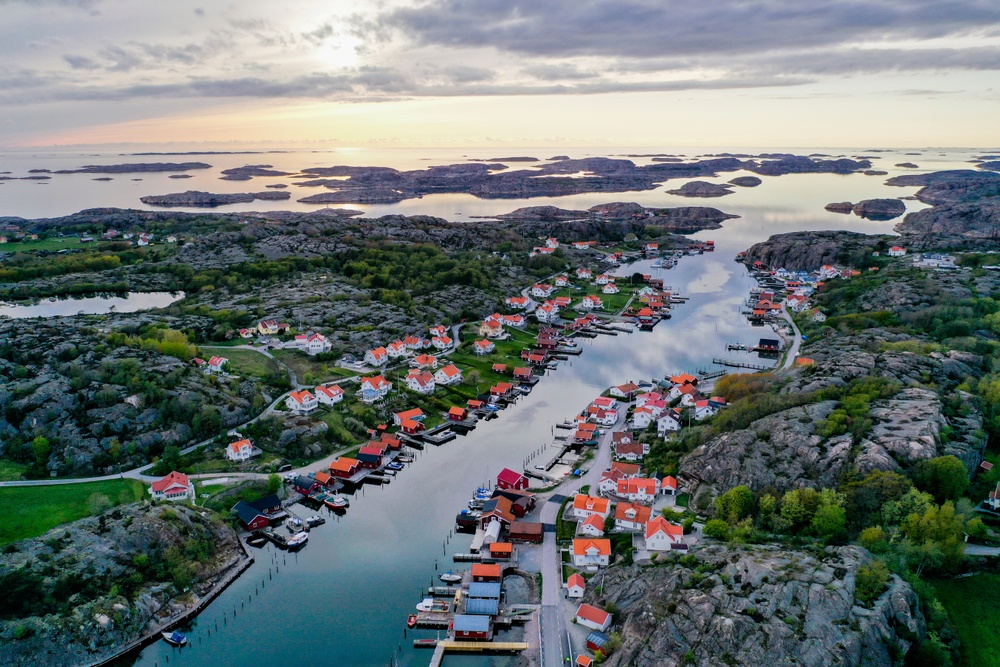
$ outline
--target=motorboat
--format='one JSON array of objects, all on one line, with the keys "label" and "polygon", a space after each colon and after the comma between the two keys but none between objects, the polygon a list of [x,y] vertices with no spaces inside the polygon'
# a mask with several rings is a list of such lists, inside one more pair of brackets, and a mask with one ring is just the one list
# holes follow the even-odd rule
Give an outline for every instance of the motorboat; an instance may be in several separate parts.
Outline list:
[{"label": "motorboat", "polygon": [[418,616],[415,614],[410,614],[407,619],[407,628],[413,628],[417,625]]},{"label": "motorboat", "polygon": [[439,575],[439,577],[443,582],[450,583],[457,583],[462,581],[463,577],[461,574],[455,573],[449,571]]},{"label": "motorboat", "polygon": [[297,517],[292,517],[288,519],[286,526],[289,532],[294,534],[302,531],[304,527],[302,520]]},{"label": "motorboat", "polygon": [[178,631],[166,632],[168,631],[164,631],[160,634],[165,641],[173,646],[181,647],[186,645],[188,640],[186,636]]},{"label": "motorboat", "polygon": [[307,532],[303,531],[294,534],[287,540],[286,545],[288,549],[296,549],[301,547],[308,541],[309,535]]},{"label": "motorboat", "polygon": [[337,509],[344,509],[349,507],[349,501],[347,497],[342,495],[337,495],[332,498],[325,501],[325,504],[332,508]]},{"label": "motorboat", "polygon": [[326,519],[318,515],[314,515],[306,519],[307,526],[313,527],[325,524]]},{"label": "motorboat", "polygon": [[389,463],[385,466],[387,470],[398,471],[403,470],[405,466],[402,463],[395,461]]},{"label": "motorboat", "polygon": [[416,605],[417,612],[428,612],[432,610],[434,606],[434,602],[433,598],[426,598]]}]

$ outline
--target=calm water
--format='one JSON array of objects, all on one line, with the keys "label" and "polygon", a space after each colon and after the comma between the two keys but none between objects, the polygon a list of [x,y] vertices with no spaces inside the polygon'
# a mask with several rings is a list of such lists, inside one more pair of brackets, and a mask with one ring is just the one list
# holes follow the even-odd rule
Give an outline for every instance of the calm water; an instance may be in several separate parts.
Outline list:
[{"label": "calm water", "polygon": [[[725,355],[726,342],[750,342],[770,330],[751,327],[738,313],[752,282],[734,254],[774,233],[808,229],[850,229],[869,232],[890,232],[894,222],[873,222],[823,211],[826,202],[913,194],[914,188],[887,188],[880,176],[793,175],[765,179],[762,186],[708,202],[673,197],[662,192],[582,195],[521,201],[488,201],[462,195],[437,195],[393,206],[364,207],[370,214],[424,212],[454,219],[507,211],[527,203],[580,208],[611,200],[636,201],[657,206],[706,204],[742,216],[698,237],[716,240],[717,252],[684,259],[675,269],[661,272],[665,282],[692,299],[652,332],[584,340],[585,354],[559,366],[525,398],[467,436],[426,450],[386,488],[367,487],[344,516],[316,529],[302,553],[288,555],[265,548],[252,568],[188,628],[191,645],[180,653],[161,642],[145,650],[133,663],[145,667],[180,665],[223,667],[249,664],[274,665],[304,662],[317,665],[383,666],[396,656],[400,665],[427,665],[431,654],[409,648],[414,633],[403,639],[404,621],[436,573],[453,568],[449,554],[466,549],[470,536],[457,536],[444,546],[455,516],[475,488],[505,466],[516,467],[535,450],[551,441],[553,425],[575,414],[609,384],[708,367],[712,358]],[[196,188],[232,192],[256,190],[276,178],[237,183],[216,180],[220,168],[264,162],[286,169],[349,163],[407,168],[460,161],[462,152],[341,151],[321,154],[139,158],[26,155],[0,157],[2,169],[21,173],[32,167],[62,168],[96,162],[204,160],[216,166],[210,173],[179,181],[146,174],[138,184],[118,175],[111,183],[92,182],[89,175],[55,176],[47,187],[14,180],[3,186],[5,214],[58,215],[90,206],[139,206],[138,196]],[[894,173],[903,171],[886,166],[909,159],[932,169],[961,167],[973,152],[950,152],[944,156],[885,155],[876,163]],[[478,157],[525,154],[546,157],[560,153],[581,158],[585,153],[611,155],[615,151],[513,150],[475,152]],[[448,667],[489,665],[489,658],[447,658]],[[47,188],[64,193],[72,203],[37,193]],[[623,274],[651,268],[642,263],[621,268]],[[303,208],[291,201],[272,208]],[[265,203],[255,201],[250,210],[263,210]]]},{"label": "calm water", "polygon": [[0,302],[0,318],[5,317],[17,319],[44,317],[71,316],[81,314],[106,314],[112,312],[127,313],[156,308],[163,308],[183,298],[184,292],[136,292],[121,296],[102,296],[75,298],[49,298],[32,305],[17,305]]}]

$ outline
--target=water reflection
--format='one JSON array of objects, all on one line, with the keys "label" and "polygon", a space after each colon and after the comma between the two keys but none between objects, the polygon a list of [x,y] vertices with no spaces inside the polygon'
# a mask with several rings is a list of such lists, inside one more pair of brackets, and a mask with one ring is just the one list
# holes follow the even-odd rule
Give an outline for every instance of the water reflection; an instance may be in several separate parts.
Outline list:
[{"label": "water reflection", "polygon": [[157,308],[163,308],[183,298],[184,292],[132,292],[122,296],[106,296],[49,298],[32,305],[20,305],[0,302],[0,317],[8,317],[14,319],[69,316],[80,314],[128,313]]}]

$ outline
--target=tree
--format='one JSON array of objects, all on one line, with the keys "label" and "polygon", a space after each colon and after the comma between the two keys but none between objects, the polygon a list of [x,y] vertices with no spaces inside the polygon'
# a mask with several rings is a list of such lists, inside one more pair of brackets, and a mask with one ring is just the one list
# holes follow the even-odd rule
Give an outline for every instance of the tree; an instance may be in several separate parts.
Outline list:
[{"label": "tree", "polygon": [[731,524],[736,524],[744,518],[751,515],[753,508],[753,492],[746,486],[737,486],[716,498],[715,503],[716,516],[721,519]]},{"label": "tree", "polygon": [[956,456],[944,456],[920,461],[914,466],[912,474],[914,484],[921,490],[932,494],[938,503],[959,499],[969,486],[969,477],[965,466]]},{"label": "tree", "polygon": [[908,478],[897,472],[875,471],[860,480],[850,483],[844,488],[845,508],[849,525],[855,530],[863,529],[878,522],[883,506],[890,501],[897,501],[912,488],[912,484]]},{"label": "tree", "polygon": [[279,475],[273,473],[268,475],[267,492],[269,494],[274,494],[278,492],[282,485],[282,481]]},{"label": "tree", "polygon": [[932,495],[920,491],[912,487],[908,492],[903,495],[899,500],[886,502],[882,509],[882,519],[885,526],[897,526],[911,514],[922,514],[935,504]]},{"label": "tree", "polygon": [[703,529],[703,534],[708,537],[724,540],[728,536],[729,528],[729,524],[720,519],[710,519],[705,525]]},{"label": "tree", "polygon": [[42,436],[36,436],[32,442],[32,449],[37,462],[40,467],[44,467],[47,463],[51,452],[51,448],[49,440]]},{"label": "tree", "polygon": [[843,508],[834,504],[828,504],[820,507],[815,514],[811,522],[811,529],[816,536],[823,538],[829,538],[845,530],[846,522],[846,514]]},{"label": "tree", "polygon": [[865,548],[874,553],[881,553],[887,550],[888,546],[888,540],[885,530],[880,526],[871,526],[861,531],[859,538],[860,544]]},{"label": "tree", "polygon": [[863,566],[858,569],[855,579],[855,597],[863,604],[868,605],[878,598],[885,590],[889,577],[889,570],[881,560],[875,560],[869,565]]},{"label": "tree", "polygon": [[964,552],[964,544],[963,533],[966,526],[966,521],[963,515],[956,513],[954,505],[949,501],[939,507],[933,505],[921,514],[912,513],[900,524],[900,533],[904,536],[903,555],[919,576],[925,568],[951,570],[960,565]]},{"label": "tree", "polygon": [[770,494],[766,494],[758,500],[758,521],[760,526],[765,529],[770,530],[774,528],[777,505],[777,498]]}]

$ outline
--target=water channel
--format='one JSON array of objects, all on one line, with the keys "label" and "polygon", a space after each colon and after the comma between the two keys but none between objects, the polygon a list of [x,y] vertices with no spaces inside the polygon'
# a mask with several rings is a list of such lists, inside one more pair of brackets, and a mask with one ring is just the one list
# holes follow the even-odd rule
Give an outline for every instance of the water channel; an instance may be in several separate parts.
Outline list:
[{"label": "water channel", "polygon": [[89,314],[128,313],[157,308],[163,308],[185,297],[183,292],[132,292],[123,296],[117,295],[47,298],[31,304],[12,304],[0,302],[0,318],[7,317],[14,319],[23,319],[41,317],[57,317]]}]

